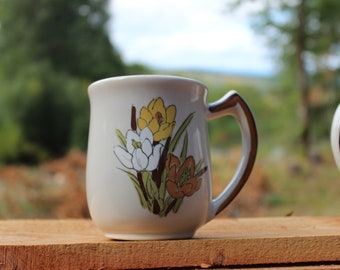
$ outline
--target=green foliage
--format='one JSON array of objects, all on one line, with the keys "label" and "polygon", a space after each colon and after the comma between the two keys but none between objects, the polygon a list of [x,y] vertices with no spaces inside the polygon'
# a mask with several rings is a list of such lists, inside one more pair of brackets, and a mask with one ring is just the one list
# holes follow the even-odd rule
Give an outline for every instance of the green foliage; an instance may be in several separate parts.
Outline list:
[{"label": "green foliage", "polygon": [[[211,143],[212,141],[212,146],[216,148],[221,148],[227,147],[231,145],[239,143],[239,137],[240,135],[239,128],[236,121],[232,117],[226,116],[228,117],[223,117],[215,119],[209,122],[208,121],[209,134]],[[213,89],[209,89],[208,98],[208,103],[214,102],[218,100],[224,96],[228,92],[222,88],[215,88]]]},{"label": "green foliage", "polygon": [[139,63],[136,63],[128,65],[125,68],[127,74],[129,75],[146,74],[152,74],[153,72],[154,71],[150,69],[144,65]]},{"label": "green foliage", "polygon": [[5,121],[7,122],[1,122],[0,125],[0,140],[1,144],[0,155],[0,161],[8,162],[16,159],[21,146],[22,140],[21,130],[19,126],[14,122],[10,121]]},{"label": "green foliage", "polygon": [[107,11],[107,0],[24,0],[2,0],[1,19],[1,37],[2,41],[0,49],[6,63],[6,70],[13,72],[17,71],[18,63],[28,63],[34,61],[48,60],[56,71],[64,72],[74,76],[88,78],[93,80],[124,73],[124,65],[118,53],[112,45],[106,32],[106,24],[109,18]]},{"label": "green foliage", "polygon": [[[281,107],[276,105],[281,103],[277,100],[276,101],[275,95],[271,95],[270,93],[263,91],[256,85],[239,85],[230,86],[230,89],[236,89],[249,105],[255,117],[259,134],[260,140],[269,143],[276,139],[272,135],[282,127],[283,119],[278,119],[285,117]],[[241,141],[240,135],[240,129],[236,120],[231,117],[223,117],[210,121],[208,125],[209,129],[210,137],[213,147],[218,148],[230,147],[233,145],[240,145]],[[226,88],[219,87],[217,88],[211,88],[208,97],[208,101],[212,102],[217,100],[227,93]]]},{"label": "green foliage", "polygon": [[[289,104],[294,106],[289,109],[295,111],[293,116],[296,120],[293,131],[297,138],[300,137],[302,144],[314,144],[319,140],[328,137],[330,121],[337,105],[340,101],[340,89],[339,79],[340,31],[339,25],[340,21],[340,1],[332,0],[309,0],[287,1],[283,0],[271,1],[257,0],[262,8],[251,15],[256,32],[264,35],[274,53],[279,68],[277,79],[280,84],[279,94],[287,98]],[[229,7],[236,8],[251,0],[231,0]]]},{"label": "green foliage", "polygon": [[87,93],[87,87],[92,81],[106,77],[126,74],[125,67],[118,52],[110,42],[106,29],[106,24],[109,18],[107,11],[108,0],[76,0],[72,1],[64,0],[2,0],[0,10],[0,106],[0,138],[1,142],[0,155],[1,162],[38,162],[44,159],[65,154],[72,146],[85,150],[87,145],[87,140],[89,120],[89,105]]},{"label": "green foliage", "polygon": [[[20,136],[13,136],[20,142],[13,145],[17,160],[28,162],[37,162],[49,156],[57,156],[65,154],[77,138],[81,141],[79,147],[84,149],[84,143],[87,139],[87,130],[84,126],[89,124],[83,118],[88,119],[88,104],[84,102],[85,95],[81,96],[80,88],[84,86],[69,76],[65,74],[54,72],[47,63],[30,65],[18,73],[19,80],[7,82],[5,85],[6,89],[1,89],[8,94],[4,98],[7,102],[7,112],[4,113],[10,116],[11,124],[2,124],[3,131],[7,129],[6,125],[10,125],[12,132],[18,132],[20,126]],[[2,131],[2,136],[6,137],[10,135],[8,130],[5,134]],[[5,152],[3,147],[0,152]]]}]

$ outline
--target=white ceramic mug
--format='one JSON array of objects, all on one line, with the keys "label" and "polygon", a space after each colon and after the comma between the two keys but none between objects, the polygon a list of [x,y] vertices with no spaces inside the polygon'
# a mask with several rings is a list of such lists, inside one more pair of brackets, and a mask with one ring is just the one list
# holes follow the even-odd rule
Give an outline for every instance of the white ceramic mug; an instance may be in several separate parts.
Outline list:
[{"label": "white ceramic mug", "polygon": [[[132,240],[191,238],[198,228],[212,219],[230,203],[241,189],[247,180],[254,164],[257,150],[257,134],[255,122],[250,109],[237,92],[231,91],[218,101],[210,104],[206,104],[207,88],[202,83],[186,78],[156,75],[138,75],[109,78],[95,82],[88,89],[91,109],[86,178],[87,199],[91,217],[108,238]],[[242,135],[242,156],[237,169],[232,179],[217,198],[212,199],[211,167],[207,128],[207,121],[225,115],[232,115],[238,121]]]},{"label": "white ceramic mug", "polygon": [[331,130],[331,145],[334,157],[337,165],[340,171],[340,104],[339,104],[335,112],[332,123]]}]

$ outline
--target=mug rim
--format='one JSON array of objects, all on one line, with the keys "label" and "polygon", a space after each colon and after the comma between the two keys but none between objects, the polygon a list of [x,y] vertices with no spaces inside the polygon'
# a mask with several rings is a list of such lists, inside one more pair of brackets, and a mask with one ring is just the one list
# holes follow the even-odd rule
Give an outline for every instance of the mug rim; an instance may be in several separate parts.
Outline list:
[{"label": "mug rim", "polygon": [[94,88],[111,82],[111,83],[124,81],[130,83],[136,83],[137,81],[141,82],[141,81],[145,82],[149,81],[150,82],[154,82],[175,81],[187,83],[196,84],[200,86],[205,89],[207,89],[207,86],[203,83],[197,80],[185,77],[172,75],[150,74],[141,74],[137,75],[128,75],[116,76],[105,78],[93,82],[88,86],[89,91]]}]

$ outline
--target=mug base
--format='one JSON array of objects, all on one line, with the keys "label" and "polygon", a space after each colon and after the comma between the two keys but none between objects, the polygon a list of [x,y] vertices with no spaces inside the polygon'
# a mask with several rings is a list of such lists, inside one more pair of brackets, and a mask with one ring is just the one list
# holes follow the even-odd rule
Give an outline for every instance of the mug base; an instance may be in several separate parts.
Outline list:
[{"label": "mug base", "polygon": [[170,234],[142,234],[144,233],[138,234],[131,234],[125,233],[127,234],[113,233],[105,233],[104,235],[108,238],[114,240],[127,240],[131,241],[138,240],[144,241],[142,240],[164,240],[185,239],[189,239],[193,237],[194,233],[195,232],[184,232],[186,233]]}]

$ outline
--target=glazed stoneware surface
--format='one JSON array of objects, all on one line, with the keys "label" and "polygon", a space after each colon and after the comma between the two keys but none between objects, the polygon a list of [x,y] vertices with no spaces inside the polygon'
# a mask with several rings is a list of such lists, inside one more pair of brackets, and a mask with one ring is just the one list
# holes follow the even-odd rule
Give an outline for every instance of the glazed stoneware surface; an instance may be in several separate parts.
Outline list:
[{"label": "glazed stoneware surface", "polygon": [[[91,217],[108,238],[134,240],[191,238],[198,228],[213,218],[228,205],[247,181],[255,160],[257,148],[257,133],[254,119],[248,105],[235,91],[230,91],[220,100],[211,104],[206,104],[207,88],[202,83],[185,78],[156,75],[141,75],[110,78],[95,82],[88,87],[91,109],[86,178],[87,199]],[[226,187],[217,198],[212,199],[211,190],[211,169],[207,127],[208,121],[225,115],[232,115],[239,123],[242,136],[242,157],[233,178],[226,180]]]},{"label": "glazed stoneware surface", "polygon": [[340,171],[340,104],[339,104],[335,112],[332,123],[331,132],[331,144],[333,153],[335,160],[336,163]]}]

